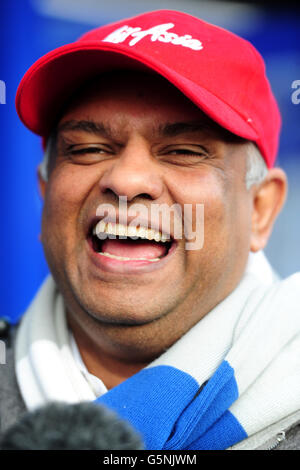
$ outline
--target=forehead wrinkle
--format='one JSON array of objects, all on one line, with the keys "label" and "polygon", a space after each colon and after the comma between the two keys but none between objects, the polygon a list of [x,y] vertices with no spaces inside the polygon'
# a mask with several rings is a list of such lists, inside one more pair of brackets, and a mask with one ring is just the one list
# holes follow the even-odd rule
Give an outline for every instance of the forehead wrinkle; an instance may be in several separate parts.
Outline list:
[{"label": "forehead wrinkle", "polygon": [[184,134],[192,133],[214,138],[221,141],[229,143],[242,143],[246,141],[242,138],[233,134],[229,131],[218,124],[206,116],[204,114],[199,120],[170,123],[160,126],[159,131],[163,136],[170,137],[175,137]]},{"label": "forehead wrinkle", "polygon": [[[158,124],[160,123],[153,123],[153,119],[149,119],[149,122],[145,123],[144,129],[141,129],[141,133],[144,137],[148,137],[153,139],[157,138],[170,138],[179,136],[190,133],[197,134],[203,134],[207,135],[212,134],[214,130],[214,126],[207,120],[184,121],[180,122],[169,122]],[[137,128],[139,126],[134,126]]]},{"label": "forehead wrinkle", "polygon": [[102,137],[112,140],[118,140],[120,137],[120,130],[124,135],[125,124],[116,130],[109,123],[105,122],[96,121],[92,119],[88,119],[80,120],[73,119],[64,122],[59,125],[57,131],[58,135],[61,133],[71,131],[78,131],[85,132],[92,135],[96,135]]},{"label": "forehead wrinkle", "polygon": [[[93,134],[115,140],[116,136],[120,137],[120,135],[126,136],[129,134],[128,123],[125,119],[118,119],[118,130],[114,129],[109,123],[94,121],[93,119],[79,120],[72,119],[61,123],[58,127],[58,134],[69,131],[82,131],[91,134]],[[132,126],[136,132],[139,130],[144,136],[149,135],[152,137],[175,137],[184,133],[194,133],[203,131],[205,129],[209,129],[208,123],[198,121],[192,122],[178,122],[153,125],[152,119],[150,123],[144,123],[139,120]],[[144,129],[138,129],[140,124],[144,124]]]},{"label": "forehead wrinkle", "polygon": [[185,121],[181,122],[167,123],[163,125],[158,126],[158,134],[167,137],[175,137],[187,133],[199,133],[203,132],[212,131],[212,126],[207,121],[203,120],[198,120],[196,121]]},{"label": "forehead wrinkle", "polygon": [[130,133],[130,129],[141,134],[144,138],[153,139],[164,137],[169,138],[191,133],[209,136],[226,141],[244,140],[233,135],[205,116],[204,114],[200,119],[190,121],[157,123],[153,123],[153,119],[148,116],[146,120],[134,117],[130,125],[125,116],[118,116],[113,126],[109,122],[101,121],[96,121],[91,118],[83,119],[79,120],[73,119],[68,120],[58,125],[57,131],[57,135],[63,132],[74,131],[79,131],[113,140],[119,143],[127,139]]},{"label": "forehead wrinkle", "polygon": [[58,133],[66,131],[82,131],[102,136],[105,135],[109,138],[112,134],[112,130],[109,125],[107,125],[101,122],[96,122],[93,120],[78,120],[72,119],[59,124],[58,129]]}]

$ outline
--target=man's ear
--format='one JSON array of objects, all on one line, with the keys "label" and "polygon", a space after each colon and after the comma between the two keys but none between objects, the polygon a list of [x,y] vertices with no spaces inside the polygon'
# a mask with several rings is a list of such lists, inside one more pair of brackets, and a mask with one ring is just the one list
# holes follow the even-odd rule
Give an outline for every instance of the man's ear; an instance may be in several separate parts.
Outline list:
[{"label": "man's ear", "polygon": [[266,178],[259,186],[253,188],[254,193],[253,198],[252,227],[250,243],[250,248],[253,253],[264,248],[271,234],[274,223],[284,204],[287,194],[287,178],[285,172],[279,168],[274,168],[269,170],[268,176]]},{"label": "man's ear", "polygon": [[44,178],[42,174],[40,166],[37,169],[38,182],[39,190],[41,196],[44,200],[46,190],[47,182]]}]

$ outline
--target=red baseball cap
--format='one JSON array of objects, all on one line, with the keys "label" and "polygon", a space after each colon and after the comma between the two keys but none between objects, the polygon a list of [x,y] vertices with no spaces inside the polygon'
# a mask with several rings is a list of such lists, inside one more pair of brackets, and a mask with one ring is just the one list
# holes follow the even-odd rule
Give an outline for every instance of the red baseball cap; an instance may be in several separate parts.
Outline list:
[{"label": "red baseball cap", "polygon": [[85,34],[76,41],[58,48],[48,53],[35,62],[24,76],[18,88],[16,98],[16,106],[20,119],[30,130],[46,139],[51,132],[67,100],[85,81],[108,70],[123,69],[151,70],[163,76],[212,119],[232,133],[256,143],[269,167],[273,167],[277,152],[281,120],[277,104],[265,73],[264,61],[258,52],[249,42],[230,32],[185,13],[175,11],[161,10],[143,14],[94,29]]}]

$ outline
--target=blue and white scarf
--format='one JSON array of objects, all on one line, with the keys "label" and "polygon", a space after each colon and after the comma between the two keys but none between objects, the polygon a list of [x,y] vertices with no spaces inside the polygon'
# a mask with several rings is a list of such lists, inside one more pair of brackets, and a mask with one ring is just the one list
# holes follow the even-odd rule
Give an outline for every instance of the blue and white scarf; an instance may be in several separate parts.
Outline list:
[{"label": "blue and white scarf", "polygon": [[[150,365],[95,400],[114,410],[133,425],[143,437],[146,449],[155,450],[219,450],[226,449],[294,413],[300,409],[300,272],[284,280],[262,281],[255,269],[248,269],[238,287],[178,341]],[[71,353],[62,299],[51,277],[44,284],[23,319],[17,340],[16,357],[16,372],[22,395],[29,410],[53,400],[65,401],[71,403],[95,399],[90,387],[80,371]]]}]

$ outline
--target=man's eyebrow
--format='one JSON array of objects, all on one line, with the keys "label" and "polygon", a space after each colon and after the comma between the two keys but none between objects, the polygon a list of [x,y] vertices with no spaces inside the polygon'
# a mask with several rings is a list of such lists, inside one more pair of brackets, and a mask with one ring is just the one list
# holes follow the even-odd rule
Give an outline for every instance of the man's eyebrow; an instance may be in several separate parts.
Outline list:
[{"label": "man's eyebrow", "polygon": [[238,143],[246,141],[244,139],[236,135],[235,135],[212,120],[203,118],[203,119],[195,121],[168,123],[158,127],[159,134],[168,137],[175,137],[185,133],[203,133],[209,136],[212,136],[218,139],[224,140],[226,142],[236,142]]},{"label": "man's eyebrow", "polygon": [[[243,141],[243,139],[233,134],[209,119],[200,119],[202,120],[177,122],[163,124],[156,126],[153,130],[153,135],[157,135],[167,137],[175,137],[185,133],[206,133],[229,142],[232,141]],[[110,139],[114,140],[116,137],[115,133],[108,124],[91,120],[68,120],[57,126],[57,137],[61,132],[68,131],[82,131]]]},{"label": "man's eyebrow", "polygon": [[97,122],[90,120],[70,120],[64,122],[58,126],[57,131],[58,136],[61,132],[68,131],[83,131],[91,134],[95,134],[103,137],[112,138],[113,133],[110,127],[101,122]]},{"label": "man's eyebrow", "polygon": [[200,121],[195,121],[168,123],[164,125],[160,126],[158,130],[161,135],[168,137],[175,137],[181,134],[188,133],[193,133],[206,131],[211,131],[215,130],[215,126],[206,121],[202,120]]}]

